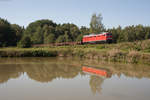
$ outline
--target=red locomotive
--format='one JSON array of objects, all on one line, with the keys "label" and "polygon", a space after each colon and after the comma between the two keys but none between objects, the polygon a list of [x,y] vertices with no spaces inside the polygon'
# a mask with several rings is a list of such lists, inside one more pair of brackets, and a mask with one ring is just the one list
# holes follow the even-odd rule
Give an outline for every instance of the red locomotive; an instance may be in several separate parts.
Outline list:
[{"label": "red locomotive", "polygon": [[83,44],[86,43],[103,43],[101,42],[105,43],[103,42],[107,43],[111,43],[112,41],[112,34],[107,32],[104,32],[100,34],[92,34],[83,36],[82,42]]}]

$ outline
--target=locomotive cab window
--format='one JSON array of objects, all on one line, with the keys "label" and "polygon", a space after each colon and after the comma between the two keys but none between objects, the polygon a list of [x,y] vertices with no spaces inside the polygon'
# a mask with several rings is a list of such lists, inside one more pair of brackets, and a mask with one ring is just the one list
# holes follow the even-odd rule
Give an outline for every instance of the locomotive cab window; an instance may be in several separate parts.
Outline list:
[{"label": "locomotive cab window", "polygon": [[110,33],[108,34],[107,35],[107,36],[111,36],[113,34]]}]

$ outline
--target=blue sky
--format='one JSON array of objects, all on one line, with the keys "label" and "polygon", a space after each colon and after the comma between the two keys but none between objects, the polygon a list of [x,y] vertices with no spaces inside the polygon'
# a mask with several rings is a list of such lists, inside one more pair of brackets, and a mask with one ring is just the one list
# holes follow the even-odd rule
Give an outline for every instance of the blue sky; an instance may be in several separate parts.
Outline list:
[{"label": "blue sky", "polygon": [[43,19],[48,19],[52,20],[57,23],[73,23],[80,27],[81,26],[85,26],[89,27],[90,20],[93,13],[101,13],[103,17],[103,24],[104,24],[106,28],[110,28],[119,26],[120,25],[123,27],[130,25],[133,25],[142,24],[147,26],[150,25],[150,0],[0,0],[0,17],[3,18],[7,19],[9,22],[18,24],[22,26],[26,26],[30,23],[36,20]]}]

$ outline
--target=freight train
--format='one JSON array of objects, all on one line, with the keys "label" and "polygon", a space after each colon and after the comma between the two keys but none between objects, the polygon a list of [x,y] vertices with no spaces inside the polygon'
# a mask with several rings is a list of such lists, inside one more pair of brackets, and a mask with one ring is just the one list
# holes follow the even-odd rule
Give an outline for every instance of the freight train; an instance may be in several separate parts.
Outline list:
[{"label": "freight train", "polygon": [[111,43],[112,41],[112,34],[107,32],[104,32],[100,34],[92,34],[83,36],[82,41],[83,44],[94,43]]},{"label": "freight train", "polygon": [[44,44],[34,44],[33,47],[44,47],[53,46],[57,46],[72,45],[76,45],[91,44],[106,43],[112,43],[112,34],[108,32],[102,32],[104,33],[96,34],[84,35],[81,41],[79,42],[66,42],[58,43]]}]

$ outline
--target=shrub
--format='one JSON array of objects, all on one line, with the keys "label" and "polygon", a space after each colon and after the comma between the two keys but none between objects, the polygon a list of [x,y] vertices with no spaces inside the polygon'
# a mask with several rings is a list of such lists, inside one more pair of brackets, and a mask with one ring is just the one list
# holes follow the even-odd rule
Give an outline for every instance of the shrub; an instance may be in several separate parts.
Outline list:
[{"label": "shrub", "polygon": [[27,48],[31,47],[31,41],[29,37],[28,36],[24,36],[17,45],[17,47],[23,48]]}]

